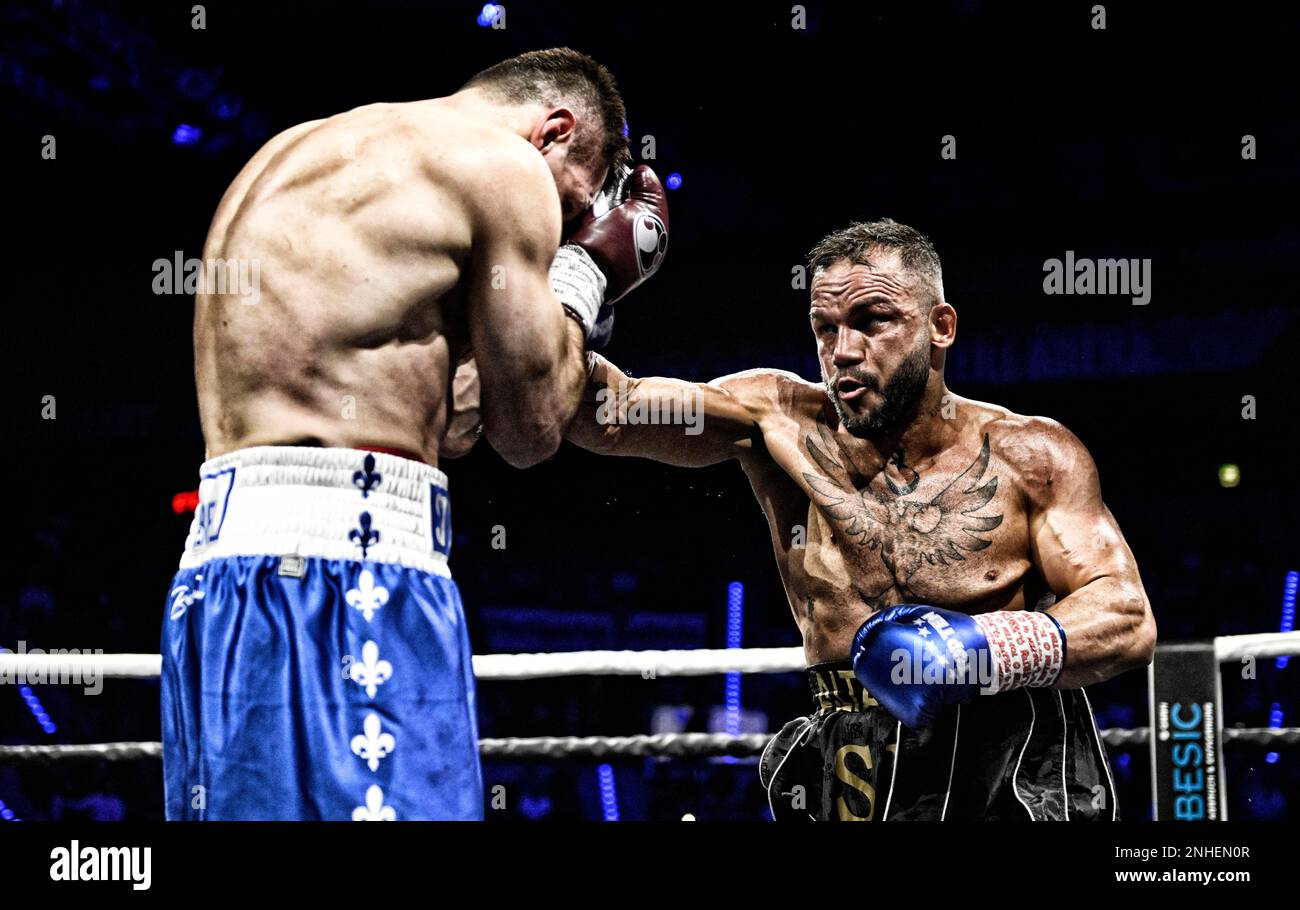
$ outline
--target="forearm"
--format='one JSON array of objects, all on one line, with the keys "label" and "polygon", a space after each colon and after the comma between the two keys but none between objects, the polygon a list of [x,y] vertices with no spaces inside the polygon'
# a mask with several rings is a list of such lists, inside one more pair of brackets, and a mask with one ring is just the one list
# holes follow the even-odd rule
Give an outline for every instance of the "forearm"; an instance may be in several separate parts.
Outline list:
[{"label": "forearm", "polygon": [[461,457],[469,452],[482,434],[482,419],[479,375],[476,362],[471,357],[458,364],[451,381],[451,411],[439,445],[438,459],[453,459]]},{"label": "forearm", "polygon": [[1056,688],[1075,688],[1100,682],[1126,671],[1147,665],[1153,656],[1155,640],[1155,625],[1145,593],[1139,583],[1107,575],[1088,583],[1061,600],[1048,611],[1060,624],[1065,634],[1067,645],[1066,659]]},{"label": "forearm", "polygon": [[628,387],[630,378],[600,354],[589,354],[591,366],[584,380],[584,392],[575,416],[567,429],[566,438],[583,449],[601,454],[617,454],[622,440],[621,426],[606,419],[608,396]]},{"label": "forearm", "polygon": [[484,432],[492,446],[513,467],[528,467],[553,455],[560,445],[565,431],[578,409],[586,383],[585,342],[581,326],[572,319],[561,316],[562,326],[550,350],[540,346],[528,355],[526,365],[515,364],[520,375],[507,386],[496,388],[484,405]]},{"label": "forearm", "polygon": [[583,402],[566,435],[568,439],[583,448],[600,454],[640,457],[682,467],[701,467],[736,457],[739,440],[748,438],[747,417],[723,390],[701,384],[657,377],[637,379],[628,376],[607,360],[595,354]]}]

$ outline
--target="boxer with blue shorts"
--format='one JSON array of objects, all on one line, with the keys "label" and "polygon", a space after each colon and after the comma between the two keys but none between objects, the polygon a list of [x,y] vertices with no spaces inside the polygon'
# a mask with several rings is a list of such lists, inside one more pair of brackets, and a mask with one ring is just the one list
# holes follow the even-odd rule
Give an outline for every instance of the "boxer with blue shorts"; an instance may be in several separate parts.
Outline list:
[{"label": "boxer with blue shorts", "polygon": [[470,650],[460,598],[446,566],[451,532],[447,481],[438,466],[469,451],[481,434],[511,467],[526,468],[554,455],[582,400],[592,352],[611,336],[614,304],[657,270],[667,245],[666,191],[649,167],[630,168],[625,111],[611,74],[587,55],[561,48],[526,53],[487,68],[451,95],[408,103],[368,105],[293,127],[272,138],[231,182],[212,219],[201,262],[255,276],[251,284],[200,275],[194,322],[195,378],[205,447],[199,506],[163,619],[163,734],[167,816],[176,819],[478,819],[484,814]]},{"label": "boxer with blue shorts", "polygon": [[406,458],[360,450],[269,446],[236,451],[203,464],[198,508],[164,618],[162,689],[166,813],[169,819],[482,819],[483,807],[471,658],[461,600],[447,567],[451,528],[447,480],[442,472]]}]

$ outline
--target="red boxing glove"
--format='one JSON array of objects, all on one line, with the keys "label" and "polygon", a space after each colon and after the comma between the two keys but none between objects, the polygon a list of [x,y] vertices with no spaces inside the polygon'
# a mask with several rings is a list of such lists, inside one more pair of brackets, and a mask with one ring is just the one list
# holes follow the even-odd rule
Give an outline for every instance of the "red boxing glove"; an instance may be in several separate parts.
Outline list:
[{"label": "red boxing glove", "polygon": [[633,169],[626,168],[610,189],[597,197],[570,241],[588,252],[607,279],[604,303],[613,304],[641,284],[659,268],[667,249],[669,216],[665,189],[656,174],[649,166],[642,164]]},{"label": "red boxing glove", "polygon": [[608,342],[613,326],[613,304],[638,286],[657,270],[666,252],[668,240],[668,214],[665,190],[654,172],[645,164],[634,168],[624,167],[610,189],[598,196],[569,241],[560,247],[550,269],[551,284],[560,302],[582,324],[589,349],[598,349]]}]

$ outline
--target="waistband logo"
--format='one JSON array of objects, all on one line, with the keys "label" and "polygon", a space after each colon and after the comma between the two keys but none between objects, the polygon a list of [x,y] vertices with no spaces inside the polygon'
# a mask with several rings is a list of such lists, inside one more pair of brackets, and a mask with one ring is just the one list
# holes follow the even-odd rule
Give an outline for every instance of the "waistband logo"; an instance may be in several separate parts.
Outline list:
[{"label": "waistband logo", "polygon": [[375,471],[375,459],[373,454],[367,454],[363,461],[363,469],[354,472],[352,479],[353,484],[359,488],[364,499],[382,482],[382,473]]},{"label": "waistband logo", "polygon": [[359,528],[352,529],[348,535],[348,539],[361,547],[362,557],[366,557],[370,547],[379,542],[381,534],[376,530],[372,529],[372,518],[369,512],[362,512],[359,517]]},{"label": "waistband logo", "polygon": [[449,555],[451,543],[451,521],[450,500],[446,490],[436,485],[431,485],[431,526],[433,550],[444,555]]}]

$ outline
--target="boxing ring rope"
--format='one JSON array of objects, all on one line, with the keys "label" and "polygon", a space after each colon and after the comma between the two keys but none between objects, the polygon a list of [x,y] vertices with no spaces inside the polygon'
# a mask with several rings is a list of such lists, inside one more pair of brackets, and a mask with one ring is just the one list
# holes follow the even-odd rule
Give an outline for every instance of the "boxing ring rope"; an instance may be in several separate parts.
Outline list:
[{"label": "boxing ring rope", "polygon": [[[583,675],[661,677],[745,673],[800,672],[806,665],[801,647],[779,648],[564,652],[550,653],[477,655],[472,659],[478,680],[519,680]],[[673,733],[653,735],[480,739],[480,754],[496,758],[567,758],[753,756],[760,753],[772,734]],[[161,673],[161,654],[52,654],[0,653],[0,678],[40,676],[47,679],[121,678],[156,679]],[[0,763],[48,762],[64,759],[104,759],[110,761],[161,757],[161,744],[156,742],[122,742],[118,743],[39,745],[0,745]],[[1217,662],[1300,655],[1300,632],[1224,635],[1213,640]],[[1224,742],[1278,747],[1300,745],[1300,727],[1283,728],[1224,728]],[[1114,748],[1148,743],[1151,730],[1144,728],[1101,730],[1102,739]]]},{"label": "boxing ring rope", "polygon": [[[479,680],[522,680],[584,675],[612,676],[621,675],[641,676],[648,679],[658,676],[704,676],[730,672],[771,673],[802,671],[805,665],[802,649],[797,647],[784,648],[638,651],[594,651],[477,655],[472,658],[475,674]],[[0,654],[0,673],[15,675],[22,670],[28,678],[40,674],[47,678],[81,678],[90,674],[100,678],[157,679],[161,672],[161,654]]]},{"label": "boxing ring rope", "polygon": [[[566,652],[475,655],[472,660],[478,680],[519,680],[586,675],[611,676],[697,676],[730,673],[775,673],[803,671],[807,663],[800,647],[768,648],[622,651],[605,650]],[[161,654],[36,654],[0,653],[0,675],[42,675],[47,678],[93,675],[99,678],[156,679],[161,673]],[[1221,664],[1250,657],[1267,658],[1300,654],[1300,631],[1223,636],[1214,639],[1216,658]]]},{"label": "boxing ring rope", "polygon": [[[653,735],[507,738],[481,739],[479,743],[481,757],[503,759],[562,759],[605,760],[612,758],[651,758],[754,757],[760,755],[770,738],[770,734],[669,733]],[[157,742],[118,742],[80,745],[0,745],[0,763],[19,764],[44,764],[67,759],[109,760],[113,761],[161,757],[161,744]],[[1271,748],[1300,745],[1300,727],[1283,728],[1224,728],[1224,743],[1256,745]],[[1101,731],[1102,739],[1111,747],[1140,746],[1149,742],[1149,728],[1124,729],[1112,728]]]}]

